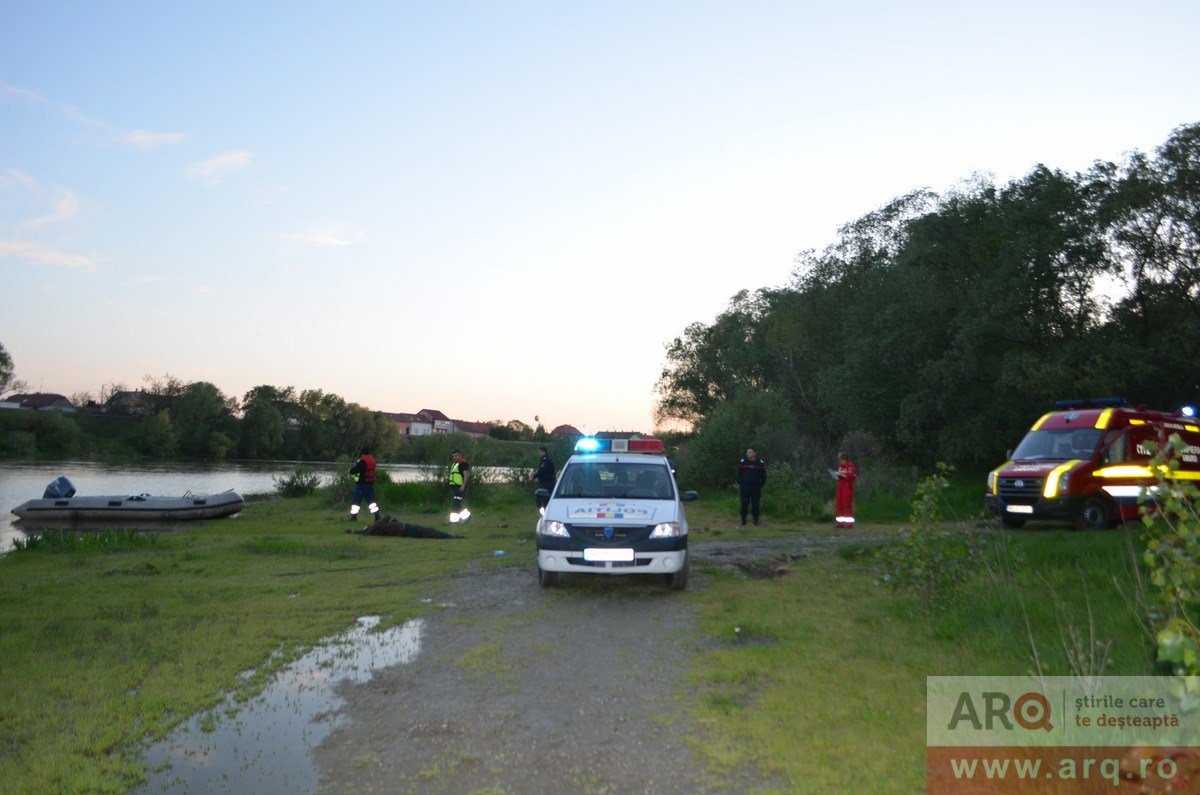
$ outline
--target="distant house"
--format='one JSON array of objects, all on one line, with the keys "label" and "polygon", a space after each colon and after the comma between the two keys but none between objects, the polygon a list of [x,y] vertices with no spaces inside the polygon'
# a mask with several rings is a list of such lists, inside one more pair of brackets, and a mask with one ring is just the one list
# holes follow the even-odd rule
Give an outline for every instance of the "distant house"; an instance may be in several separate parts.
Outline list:
[{"label": "distant house", "polygon": [[393,421],[397,426],[402,436],[428,436],[433,434],[433,424],[416,414],[404,413],[382,412],[384,416]]},{"label": "distant house", "polygon": [[31,393],[25,394],[12,395],[7,398],[7,402],[18,404],[19,408],[45,411],[49,410],[75,413],[76,409],[69,399],[62,395],[50,393]]},{"label": "distant house", "polygon": [[429,409],[422,409],[416,414],[420,417],[431,424],[433,434],[448,434],[454,432],[454,422],[446,415],[440,411]]},{"label": "distant house", "polygon": [[551,437],[556,438],[571,437],[569,436],[580,437],[585,435],[583,432],[568,424],[563,424],[556,427],[550,431]]},{"label": "distant house", "polygon": [[117,391],[106,402],[103,409],[105,413],[142,417],[153,415],[157,412],[159,397],[141,390],[134,391]]},{"label": "distant house", "polygon": [[487,437],[492,424],[485,422],[476,422],[460,420],[452,420],[454,432],[464,434],[476,438]]}]

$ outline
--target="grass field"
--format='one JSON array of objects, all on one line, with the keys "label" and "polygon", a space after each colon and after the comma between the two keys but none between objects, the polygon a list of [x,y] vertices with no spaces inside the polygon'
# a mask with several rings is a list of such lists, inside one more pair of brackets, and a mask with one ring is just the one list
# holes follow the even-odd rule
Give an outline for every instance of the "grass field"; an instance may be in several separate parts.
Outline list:
[{"label": "grass field", "polygon": [[[121,792],[140,780],[139,748],[144,738],[162,736],[181,719],[218,703],[224,692],[253,693],[273,670],[361,615],[381,615],[383,629],[415,616],[424,591],[467,565],[533,567],[533,511],[526,495],[497,488],[476,511],[466,540],[443,542],[348,536],[344,508],[323,496],[254,502],[237,518],[150,538],[118,533],[80,543],[48,543],[0,558],[0,776],[6,792]],[[1053,529],[1002,535],[1005,564],[995,577],[977,576],[931,612],[907,594],[879,585],[874,542],[853,547],[840,556],[795,560],[788,575],[753,580],[727,571],[708,571],[682,597],[698,603],[709,650],[689,662],[691,688],[680,695],[702,729],[689,740],[715,775],[752,766],[789,791],[920,791],[924,748],[924,679],[926,675],[1023,673],[1034,670],[1034,648],[1046,674],[1069,674],[1081,648],[1101,648],[1108,673],[1150,673],[1148,640],[1118,584],[1129,591],[1132,574],[1125,530],[1086,536]],[[743,537],[725,503],[689,506],[695,541]],[[382,488],[384,508],[409,502],[429,508],[424,483]],[[753,531],[762,536],[825,533],[832,528],[769,522]],[[858,528],[878,540],[894,536],[899,525],[879,523]],[[404,514],[406,519],[444,528],[442,514]]]}]

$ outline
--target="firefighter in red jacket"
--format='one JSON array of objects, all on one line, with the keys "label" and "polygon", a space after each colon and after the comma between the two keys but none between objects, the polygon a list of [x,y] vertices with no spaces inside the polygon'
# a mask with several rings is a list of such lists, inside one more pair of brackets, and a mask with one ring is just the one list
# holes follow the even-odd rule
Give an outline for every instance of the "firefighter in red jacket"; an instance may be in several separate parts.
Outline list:
[{"label": "firefighter in red jacket", "polygon": [[361,453],[361,457],[349,470],[349,474],[353,477],[355,484],[350,510],[350,514],[352,521],[356,519],[364,500],[368,502],[368,509],[372,517],[373,522],[379,519],[379,509],[376,499],[374,486],[376,473],[376,461],[371,454],[369,447],[363,446]]},{"label": "firefighter in red jacket", "polygon": [[853,528],[855,523],[853,505],[854,490],[858,472],[856,467],[845,452],[839,452],[837,456],[838,467],[837,472],[838,481],[837,483],[835,509],[837,528]]}]

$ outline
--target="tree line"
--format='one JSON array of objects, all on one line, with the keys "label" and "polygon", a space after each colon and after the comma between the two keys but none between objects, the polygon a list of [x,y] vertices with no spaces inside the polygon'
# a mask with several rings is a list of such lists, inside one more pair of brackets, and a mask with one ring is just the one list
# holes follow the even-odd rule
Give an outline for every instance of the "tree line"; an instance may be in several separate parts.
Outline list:
[{"label": "tree line", "polygon": [[[536,442],[558,450],[562,440],[553,439],[540,422],[534,428],[519,420],[488,422],[488,437],[479,439],[462,434],[412,437],[403,437],[396,423],[385,415],[323,390],[259,385],[239,398],[227,395],[210,382],[185,382],[167,374],[160,378],[146,377],[144,389],[131,393],[122,382],[105,384],[97,394],[81,392],[71,395],[71,403],[84,411],[70,415],[57,411],[0,411],[0,456],[20,458],[65,457],[79,454],[119,459],[133,457],[222,461],[227,459],[324,461],[354,458],[366,444],[383,460],[413,463],[444,463],[455,446],[493,465],[527,466],[536,456]],[[25,390],[24,382],[15,378],[11,357],[0,343],[0,394]],[[132,405],[108,399],[124,394],[136,395]]]},{"label": "tree line", "polygon": [[691,468],[718,478],[749,442],[775,459],[801,463],[846,447],[924,466],[943,461],[975,469],[997,464],[1033,421],[1060,399],[1119,395],[1154,408],[1171,409],[1200,397],[1200,123],[1177,128],[1153,155],[1131,152],[1121,163],[1097,162],[1085,172],[1072,174],[1038,165],[1023,177],[999,186],[978,175],[946,193],[916,190],[840,228],[837,239],[822,251],[803,252],[786,286],[739,292],[712,323],[693,323],[668,345],[666,363],[656,387],[658,420],[692,427]]}]

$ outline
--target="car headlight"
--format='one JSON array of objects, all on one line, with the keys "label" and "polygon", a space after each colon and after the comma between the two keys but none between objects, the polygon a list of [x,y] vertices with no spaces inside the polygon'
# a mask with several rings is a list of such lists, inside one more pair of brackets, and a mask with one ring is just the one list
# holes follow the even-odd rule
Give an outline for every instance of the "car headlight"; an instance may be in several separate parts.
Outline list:
[{"label": "car headlight", "polygon": [[656,538],[675,537],[682,534],[682,529],[680,523],[674,522],[666,522],[657,524],[650,535],[650,538]]},{"label": "car headlight", "polygon": [[539,527],[539,532],[544,535],[565,537],[569,535],[565,524],[558,521],[543,521]]}]

